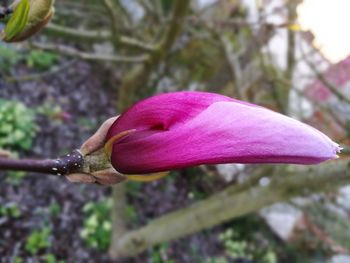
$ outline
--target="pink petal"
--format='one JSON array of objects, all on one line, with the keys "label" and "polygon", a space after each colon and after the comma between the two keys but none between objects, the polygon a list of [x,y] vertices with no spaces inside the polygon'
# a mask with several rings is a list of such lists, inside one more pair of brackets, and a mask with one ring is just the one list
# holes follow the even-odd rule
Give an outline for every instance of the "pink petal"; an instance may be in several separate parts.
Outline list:
[{"label": "pink petal", "polygon": [[114,143],[111,160],[114,167],[120,172],[128,174],[157,172],[204,164],[235,163],[280,163],[315,164],[326,160],[335,158],[339,147],[325,135],[312,127],[268,109],[215,94],[199,92],[177,92],[152,97],[137,104],[131,108],[115,121],[108,133],[107,140],[117,134],[126,130],[137,129],[134,133],[126,138]]}]

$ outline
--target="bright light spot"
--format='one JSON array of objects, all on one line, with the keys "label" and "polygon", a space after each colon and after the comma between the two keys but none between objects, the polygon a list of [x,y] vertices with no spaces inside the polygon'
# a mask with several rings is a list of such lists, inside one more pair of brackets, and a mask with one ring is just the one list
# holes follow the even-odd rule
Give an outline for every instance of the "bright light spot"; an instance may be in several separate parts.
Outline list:
[{"label": "bright light spot", "polygon": [[303,29],[311,30],[315,36],[316,45],[320,48],[326,57],[333,62],[337,62],[347,57],[350,53],[350,0],[304,0],[304,3],[300,5],[298,10],[299,22]]}]

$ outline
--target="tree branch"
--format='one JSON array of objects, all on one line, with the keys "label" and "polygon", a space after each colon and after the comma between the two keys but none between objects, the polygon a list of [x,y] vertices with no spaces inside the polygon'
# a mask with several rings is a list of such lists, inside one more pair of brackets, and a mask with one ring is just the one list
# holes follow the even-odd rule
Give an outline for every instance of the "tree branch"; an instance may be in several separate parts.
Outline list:
[{"label": "tree branch", "polygon": [[[102,30],[95,30],[75,29],[57,25],[51,23],[45,27],[45,32],[50,35],[57,35],[61,37],[79,41],[97,42],[110,41],[112,40],[112,35],[110,31]],[[155,50],[155,46],[130,37],[121,35],[118,40],[120,45],[123,45],[128,47],[135,48],[148,52]]]},{"label": "tree branch", "polygon": [[84,167],[84,159],[82,155],[79,150],[75,150],[66,156],[55,159],[46,159],[40,160],[24,159],[0,158],[0,170],[8,170],[21,171],[34,172],[55,175],[65,175],[79,171],[83,171]]},{"label": "tree branch", "polygon": [[62,45],[56,44],[47,44],[36,42],[31,42],[33,47],[47,51],[51,51],[60,53],[60,54],[81,59],[89,61],[102,61],[107,62],[130,63],[140,63],[145,61],[149,58],[148,57],[147,55],[143,55],[131,57],[125,56],[118,56],[99,54],[89,53],[81,51],[78,50],[69,46]]},{"label": "tree branch", "polygon": [[321,82],[340,100],[350,104],[350,99],[348,98],[340,92],[338,87],[328,80],[325,77],[322,73],[318,71],[316,67],[309,61],[305,58],[306,63],[307,63],[310,68]]},{"label": "tree branch", "polygon": [[317,166],[304,167],[302,168],[295,166],[286,166],[286,168],[292,169],[292,171],[284,170],[289,175],[283,174],[276,174],[272,176],[269,186],[262,186],[256,185],[243,191],[236,190],[241,186],[234,185],[219,193],[214,195],[206,200],[197,203],[189,207],[168,214],[154,220],[147,225],[136,230],[129,232],[120,238],[114,249],[114,254],[120,257],[127,257],[134,256],[155,245],[182,237],[214,226],[246,214],[250,213],[277,202],[285,201],[291,198],[303,195],[332,190],[342,185],[350,183],[350,162],[348,161],[336,161]]},{"label": "tree branch", "polygon": [[135,92],[139,87],[143,86],[148,83],[149,78],[154,69],[157,68],[160,63],[164,58],[171,48],[174,43],[181,32],[182,27],[182,23],[184,22],[187,11],[189,4],[189,0],[175,1],[174,4],[175,4],[172,17],[171,22],[167,31],[155,50],[149,54],[149,58],[142,65],[138,65],[130,70],[126,75],[123,81],[122,85],[120,89],[119,98],[123,105],[119,105],[119,110],[125,110],[126,107],[131,105],[135,100]]},{"label": "tree branch", "polygon": [[119,14],[118,11],[119,9],[117,4],[116,1],[110,0],[103,0],[103,4],[104,4],[109,15],[110,19],[112,35],[112,42],[115,48],[117,48],[117,47],[121,33],[118,27],[118,24],[120,24]]}]

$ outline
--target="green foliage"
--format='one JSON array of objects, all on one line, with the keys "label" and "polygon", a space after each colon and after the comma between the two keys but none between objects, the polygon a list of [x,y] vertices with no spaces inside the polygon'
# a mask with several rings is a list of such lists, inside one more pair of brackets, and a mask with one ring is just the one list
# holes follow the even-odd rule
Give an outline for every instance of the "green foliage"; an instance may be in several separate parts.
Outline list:
[{"label": "green foliage", "polygon": [[167,243],[166,243],[159,245],[159,246],[152,249],[151,252],[151,262],[154,263],[174,263],[174,261],[168,258],[167,252],[168,248],[169,247]]},{"label": "green foliage", "polygon": [[125,209],[125,213],[126,217],[128,220],[128,222],[136,223],[137,221],[138,216],[137,215],[136,209],[131,205],[127,205]]},{"label": "green foliage", "polygon": [[47,263],[63,263],[66,261],[62,260],[58,260],[54,254],[47,254],[42,258],[44,258],[44,262]]},{"label": "green foliage", "polygon": [[229,229],[223,233],[219,235],[219,239],[223,242],[226,252],[231,258],[244,258],[251,259],[251,254],[250,256],[247,252],[247,242],[245,241],[235,240],[234,237],[234,233],[232,229]]},{"label": "green foliage", "polygon": [[18,208],[18,204],[14,203],[9,203],[4,206],[0,206],[0,217],[8,217],[14,219],[19,218],[21,215],[21,211],[19,207]]},{"label": "green foliage", "polygon": [[51,216],[56,217],[60,214],[61,210],[61,206],[56,202],[53,202],[53,203],[49,205],[48,209]]},{"label": "green foliage", "polygon": [[5,40],[8,41],[12,40],[14,38],[23,31],[28,21],[28,17],[30,6],[30,1],[28,0],[21,0],[19,4],[16,7],[9,21],[8,21],[4,30],[5,32]]},{"label": "green foliage", "polygon": [[193,189],[190,193],[189,191],[188,197],[191,199],[197,200],[197,201],[206,199],[208,195],[207,193],[197,190],[198,189]]},{"label": "green foliage", "polygon": [[81,236],[89,247],[96,248],[103,251],[107,250],[109,246],[111,235],[111,228],[112,228],[110,216],[111,204],[112,206],[111,199],[108,199],[103,201],[94,203],[95,202],[89,202],[83,207],[83,211],[85,214],[84,226],[81,232]]},{"label": "green foliage", "polygon": [[267,247],[259,247],[250,240],[242,240],[237,232],[230,228],[226,230],[226,231],[219,235],[219,240],[223,243],[226,253],[228,257],[233,259],[242,258],[251,260],[263,263],[277,263],[277,256],[275,252],[271,248]]},{"label": "green foliage", "polygon": [[138,182],[130,181],[126,184],[126,190],[128,195],[135,197],[139,196],[141,191],[139,190],[141,190],[141,186],[142,184]]},{"label": "green foliage", "polygon": [[82,118],[78,118],[77,123],[78,125],[87,129],[95,129],[97,128],[97,124],[90,118],[80,117]]},{"label": "green foliage", "polygon": [[30,254],[35,255],[42,249],[49,248],[51,245],[49,238],[51,234],[51,230],[52,231],[50,227],[44,227],[43,229],[39,230],[34,230],[28,237],[25,244],[25,250],[30,253]]},{"label": "green foliage", "polygon": [[16,263],[23,263],[24,262],[23,258],[19,257],[20,256],[16,256],[13,258],[13,262]]},{"label": "green foliage", "polygon": [[207,259],[203,262],[206,263],[229,263],[229,261],[224,257],[213,257],[208,259]]},{"label": "green foliage", "polygon": [[33,50],[29,52],[23,52],[18,51],[12,46],[4,43],[0,43],[0,68],[2,73],[7,73],[21,62],[23,62],[30,68],[40,71],[48,70],[58,62],[59,56],[55,53],[44,51],[37,50]]},{"label": "green foliage", "polygon": [[160,1],[162,9],[167,15],[172,9],[173,7],[173,1],[166,0],[162,0]]},{"label": "green foliage", "polygon": [[35,123],[35,115],[33,111],[29,109],[23,104],[19,102],[11,101],[0,99],[0,124],[1,122],[0,131],[0,148],[5,148],[13,150],[20,149],[27,150],[31,148],[33,139],[37,130],[37,127]]},{"label": "green foliage", "polygon": [[53,103],[51,102],[46,102],[36,108],[36,112],[39,114],[41,114],[51,118],[61,113],[62,111],[61,107],[58,105],[53,105]]},{"label": "green foliage", "polygon": [[0,68],[1,72],[9,72],[12,67],[14,66],[21,60],[22,56],[21,54],[16,51],[13,47],[6,44],[0,44]]},{"label": "green foliage", "polygon": [[48,52],[44,51],[32,50],[26,57],[27,66],[31,68],[34,68],[41,71],[49,69],[51,67],[58,61],[59,57],[56,53]]},{"label": "green foliage", "polygon": [[27,174],[25,173],[27,172],[19,171],[10,171],[8,172],[7,173],[6,182],[13,185],[19,185]]}]

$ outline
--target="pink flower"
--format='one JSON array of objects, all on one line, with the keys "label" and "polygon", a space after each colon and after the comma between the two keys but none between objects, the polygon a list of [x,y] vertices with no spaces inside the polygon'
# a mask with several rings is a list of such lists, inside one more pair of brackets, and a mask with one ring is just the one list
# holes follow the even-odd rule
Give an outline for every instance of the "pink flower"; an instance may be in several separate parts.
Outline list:
[{"label": "pink flower", "polygon": [[265,108],[213,93],[197,92],[175,92],[152,97],[138,103],[125,112],[116,120],[108,131],[107,138],[112,145],[111,162],[117,171],[127,174],[142,174],[158,172],[205,164],[238,163],[275,163],[316,164],[331,159],[335,159],[340,149],[338,145],[321,132],[309,126],[298,121]]}]

